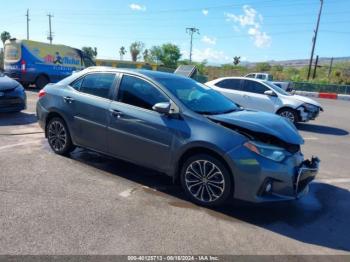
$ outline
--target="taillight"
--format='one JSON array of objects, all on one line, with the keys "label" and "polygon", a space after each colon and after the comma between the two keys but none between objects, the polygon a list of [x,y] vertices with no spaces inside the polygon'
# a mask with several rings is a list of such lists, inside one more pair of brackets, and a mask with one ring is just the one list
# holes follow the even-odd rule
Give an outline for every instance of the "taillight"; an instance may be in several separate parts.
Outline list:
[{"label": "taillight", "polygon": [[41,89],[38,94],[39,99],[40,98],[46,95],[46,93],[44,89]]},{"label": "taillight", "polygon": [[25,73],[26,71],[26,64],[25,60],[21,60],[21,69],[22,73]]}]

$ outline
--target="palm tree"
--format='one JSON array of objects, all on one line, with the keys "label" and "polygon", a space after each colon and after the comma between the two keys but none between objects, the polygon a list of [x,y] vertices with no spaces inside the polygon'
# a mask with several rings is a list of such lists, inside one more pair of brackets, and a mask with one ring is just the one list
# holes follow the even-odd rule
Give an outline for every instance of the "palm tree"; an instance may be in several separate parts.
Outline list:
[{"label": "palm tree", "polygon": [[1,40],[3,44],[3,47],[6,41],[7,40],[11,38],[11,36],[9,32],[5,31],[4,30],[1,34]]},{"label": "palm tree", "polygon": [[124,56],[127,52],[124,46],[122,46],[119,51],[120,59],[120,60],[124,60],[123,59]]},{"label": "palm tree", "polygon": [[130,52],[132,59],[133,62],[136,62],[140,53],[143,51],[144,47],[144,43],[139,41],[140,42],[133,42],[130,46]]},{"label": "palm tree", "polygon": [[236,67],[240,62],[241,57],[239,56],[235,56],[233,59],[235,60],[233,62]]}]

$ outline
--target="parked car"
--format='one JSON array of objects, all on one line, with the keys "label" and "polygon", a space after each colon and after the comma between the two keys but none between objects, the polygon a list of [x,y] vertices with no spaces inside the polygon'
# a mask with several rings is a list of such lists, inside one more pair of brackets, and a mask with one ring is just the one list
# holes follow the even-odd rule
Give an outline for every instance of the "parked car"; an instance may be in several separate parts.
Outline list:
[{"label": "parked car", "polygon": [[36,109],[39,122],[53,151],[58,154],[68,154],[77,146],[90,149],[143,166],[157,170],[172,177],[175,181],[179,179],[187,195],[193,202],[208,206],[219,205],[232,196],[236,198],[254,202],[292,200],[307,194],[309,182],[316,176],[318,168],[318,159],[305,160],[299,146],[305,142],[291,122],[273,114],[243,110],[230,100],[214,90],[189,78],[168,73],[144,70],[127,70],[95,67],[81,71],[55,84],[50,84],[40,91]]},{"label": "parked car", "polygon": [[320,104],[312,99],[302,96],[292,94],[287,92],[268,81],[242,77],[226,77],[224,78],[220,78],[206,83],[206,85],[222,93],[236,103],[247,109],[257,110],[276,114],[284,117],[295,123],[300,122],[304,122],[316,119],[319,114],[323,110]]},{"label": "parked car", "polygon": [[271,82],[277,86],[288,92],[292,92],[293,90],[293,85],[291,82],[285,81],[274,81],[273,79],[273,75],[266,73],[250,73],[243,77],[252,78],[254,78]]},{"label": "parked car", "polygon": [[0,113],[9,112],[18,112],[22,110],[26,109],[26,96],[25,91],[21,84],[18,82],[6,76],[1,72],[0,73]]}]

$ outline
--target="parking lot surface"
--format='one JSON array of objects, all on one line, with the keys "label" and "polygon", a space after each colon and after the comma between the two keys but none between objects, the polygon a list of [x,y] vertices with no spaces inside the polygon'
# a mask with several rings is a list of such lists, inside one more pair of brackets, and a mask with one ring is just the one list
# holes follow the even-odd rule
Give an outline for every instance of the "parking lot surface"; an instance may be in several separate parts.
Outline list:
[{"label": "parking lot surface", "polygon": [[315,121],[298,125],[299,129],[306,142],[302,149],[306,157],[319,156],[322,162],[317,180],[312,183],[309,195],[300,200],[286,203],[274,203],[261,205],[245,203],[237,200],[222,207],[214,209],[200,207],[188,202],[178,185],[173,185],[171,179],[152,171],[80,148],[76,149],[68,158],[55,155],[50,149],[36,121],[35,113],[36,91],[28,91],[28,109],[22,113],[10,114],[0,114],[0,254],[294,254],[350,254],[350,211],[349,207],[350,199],[350,101],[318,100],[326,111]]}]

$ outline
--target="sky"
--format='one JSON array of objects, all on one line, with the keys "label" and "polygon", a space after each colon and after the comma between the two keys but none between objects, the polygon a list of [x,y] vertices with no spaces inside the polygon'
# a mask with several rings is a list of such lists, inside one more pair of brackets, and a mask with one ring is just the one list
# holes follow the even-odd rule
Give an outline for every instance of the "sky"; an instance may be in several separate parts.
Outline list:
[{"label": "sky", "polygon": [[[18,39],[26,39],[26,10],[29,9],[30,21],[30,40],[46,42],[49,29],[48,14],[53,14],[52,23],[52,30],[54,34],[53,43],[69,45],[78,48],[85,46],[98,47],[98,58],[113,59],[119,59],[119,47],[124,46],[128,49],[132,41],[141,41],[145,43],[146,48],[165,43],[172,43],[178,45],[182,53],[182,59],[188,59],[190,47],[190,37],[185,29],[189,27],[199,28],[199,34],[194,34],[193,47],[193,60],[198,61],[206,60],[211,64],[232,63],[234,56],[240,56],[242,61],[256,62],[274,60],[304,59],[309,58],[311,49],[313,33],[315,28],[321,0],[175,0],[44,0],[18,0],[14,1],[1,1],[0,32],[5,30]],[[315,53],[321,57],[337,57],[350,56],[350,0],[324,0],[323,9]],[[130,59],[129,52],[123,59]]]}]

